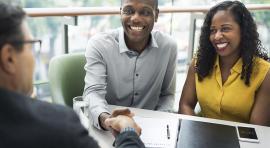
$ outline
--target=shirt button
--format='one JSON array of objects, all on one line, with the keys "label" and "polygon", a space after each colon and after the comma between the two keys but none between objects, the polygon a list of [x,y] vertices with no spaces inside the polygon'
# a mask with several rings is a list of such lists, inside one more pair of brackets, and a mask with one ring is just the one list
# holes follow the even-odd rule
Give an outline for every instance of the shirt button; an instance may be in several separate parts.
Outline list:
[{"label": "shirt button", "polygon": [[135,95],[136,96],[139,94],[136,92]]},{"label": "shirt button", "polygon": [[139,75],[140,74],[136,74],[137,78]]}]

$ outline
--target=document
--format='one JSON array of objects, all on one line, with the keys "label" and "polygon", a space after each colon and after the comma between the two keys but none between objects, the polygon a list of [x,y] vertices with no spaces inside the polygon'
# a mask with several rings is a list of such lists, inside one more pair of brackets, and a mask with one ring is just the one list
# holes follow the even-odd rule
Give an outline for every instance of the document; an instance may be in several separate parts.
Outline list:
[{"label": "document", "polygon": [[142,128],[142,132],[140,137],[144,143],[147,148],[175,148],[176,146],[177,139],[179,128],[179,119],[174,119],[154,118],[148,118],[136,116],[135,115],[134,119],[138,125]]},{"label": "document", "polygon": [[146,148],[240,148],[239,142],[237,137],[236,128],[232,126],[196,121],[188,120],[174,119],[154,118],[150,118],[135,116],[134,119],[137,123],[142,129],[142,132],[140,138],[144,143]]}]

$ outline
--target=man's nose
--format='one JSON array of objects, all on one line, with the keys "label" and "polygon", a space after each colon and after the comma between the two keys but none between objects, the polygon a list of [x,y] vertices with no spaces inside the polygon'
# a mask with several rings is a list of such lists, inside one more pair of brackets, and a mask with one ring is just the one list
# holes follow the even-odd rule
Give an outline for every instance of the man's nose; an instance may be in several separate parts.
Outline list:
[{"label": "man's nose", "polygon": [[140,14],[137,12],[135,12],[131,17],[131,21],[136,22],[138,22],[140,19]]}]

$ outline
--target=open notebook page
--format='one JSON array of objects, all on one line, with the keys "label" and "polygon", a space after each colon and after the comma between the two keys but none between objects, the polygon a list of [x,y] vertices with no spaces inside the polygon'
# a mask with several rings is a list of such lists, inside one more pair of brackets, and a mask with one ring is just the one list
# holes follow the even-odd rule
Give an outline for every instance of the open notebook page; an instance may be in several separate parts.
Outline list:
[{"label": "open notebook page", "polygon": [[[151,148],[175,148],[177,139],[179,124],[179,119],[174,119],[154,118],[150,118],[135,116],[134,119],[138,125],[142,128],[142,132],[140,137],[144,143],[146,147]],[[169,128],[169,137],[171,138],[168,138],[167,125]]]}]

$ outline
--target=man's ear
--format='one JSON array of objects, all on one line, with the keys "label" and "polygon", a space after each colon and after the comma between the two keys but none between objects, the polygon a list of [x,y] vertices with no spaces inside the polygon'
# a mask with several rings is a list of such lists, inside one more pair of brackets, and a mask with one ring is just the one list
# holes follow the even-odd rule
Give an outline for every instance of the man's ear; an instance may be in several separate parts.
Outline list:
[{"label": "man's ear", "polygon": [[0,52],[1,59],[0,60],[0,65],[3,71],[4,71],[9,74],[13,74],[16,73],[16,60],[17,60],[16,58],[17,52],[14,46],[13,46],[9,44],[5,44],[2,48]]},{"label": "man's ear", "polygon": [[159,14],[159,10],[158,7],[155,11],[155,15],[156,13],[155,18],[155,22],[157,22]]}]

